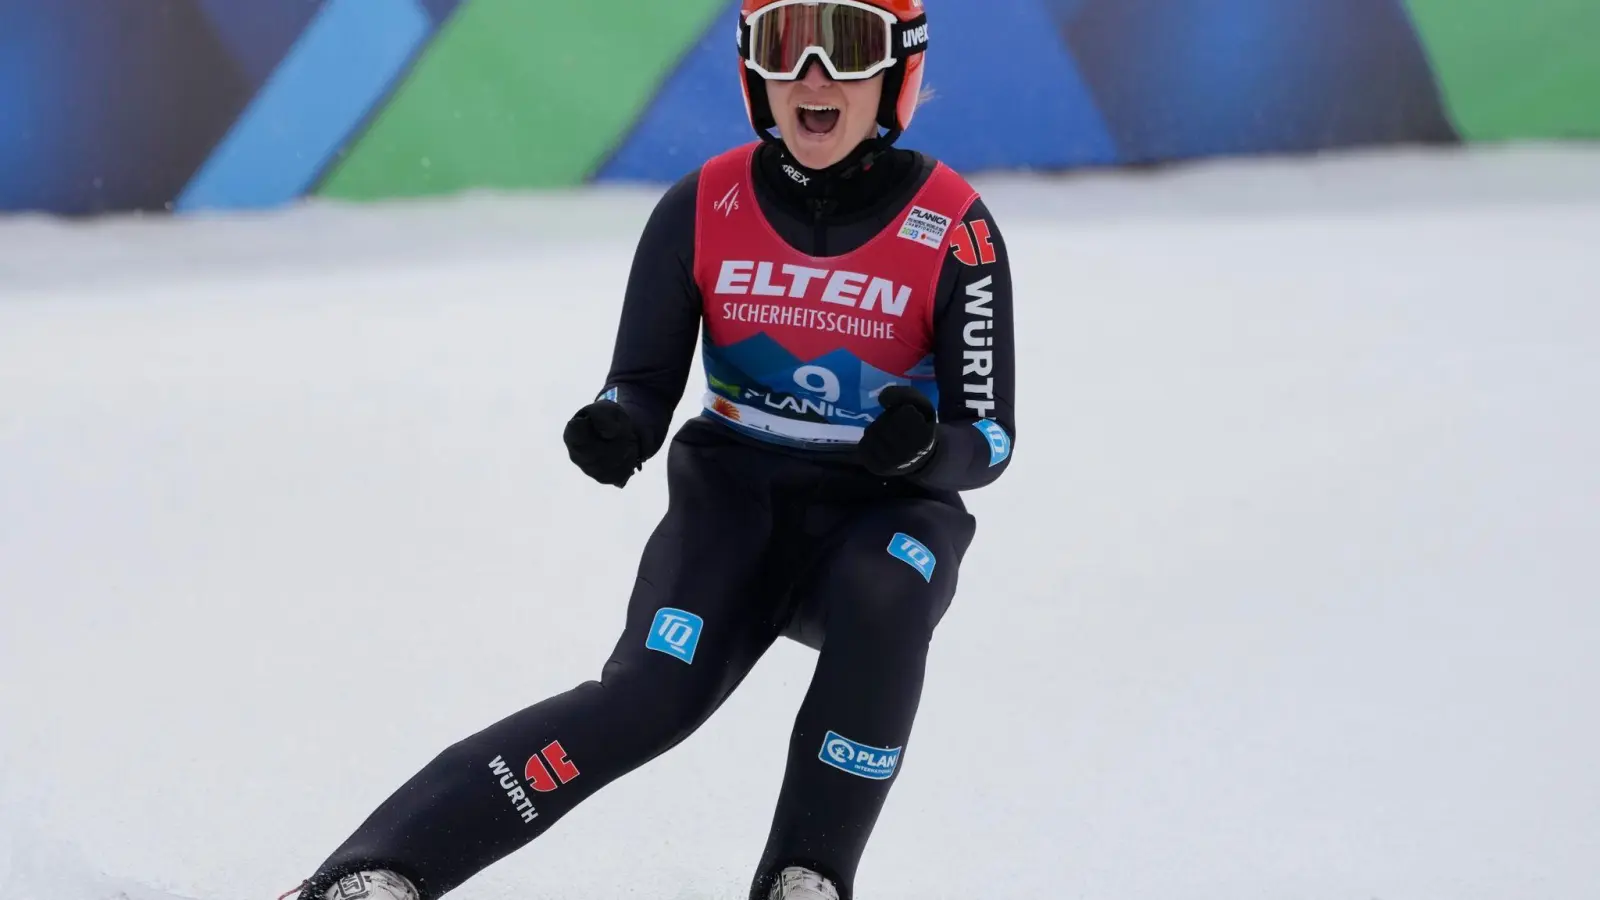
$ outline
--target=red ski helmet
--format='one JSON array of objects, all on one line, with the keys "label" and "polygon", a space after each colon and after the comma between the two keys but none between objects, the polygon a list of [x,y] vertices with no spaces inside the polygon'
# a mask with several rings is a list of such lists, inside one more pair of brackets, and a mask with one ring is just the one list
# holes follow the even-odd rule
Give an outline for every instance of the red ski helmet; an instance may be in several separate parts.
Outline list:
[{"label": "red ski helmet", "polygon": [[884,73],[883,92],[876,123],[888,131],[887,142],[891,142],[912,123],[921,94],[928,29],[922,0],[742,0],[738,36],[741,77],[747,114],[757,133],[766,139],[776,123],[767,99],[764,80],[795,78],[814,58],[837,80],[863,79]]}]

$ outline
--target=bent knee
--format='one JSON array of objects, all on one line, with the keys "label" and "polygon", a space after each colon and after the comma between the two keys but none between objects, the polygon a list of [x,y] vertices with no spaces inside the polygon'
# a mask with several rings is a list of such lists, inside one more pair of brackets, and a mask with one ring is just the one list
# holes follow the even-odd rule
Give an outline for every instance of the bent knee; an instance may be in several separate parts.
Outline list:
[{"label": "bent knee", "polygon": [[694,677],[690,672],[662,674],[646,666],[623,663],[608,667],[597,687],[602,693],[602,704],[624,714],[635,734],[647,743],[662,748],[676,744],[700,726],[716,710],[721,694],[716,683],[704,677]]}]

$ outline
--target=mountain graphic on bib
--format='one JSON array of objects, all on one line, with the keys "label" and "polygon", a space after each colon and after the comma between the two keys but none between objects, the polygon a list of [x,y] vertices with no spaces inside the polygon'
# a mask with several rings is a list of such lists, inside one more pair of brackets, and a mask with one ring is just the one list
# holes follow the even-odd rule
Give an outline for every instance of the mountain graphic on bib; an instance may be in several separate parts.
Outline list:
[{"label": "mountain graphic on bib", "polygon": [[[713,398],[707,409],[750,428],[759,428],[768,415],[848,429],[861,429],[883,411],[877,397],[886,386],[912,384],[927,394],[937,407],[938,391],[932,377],[933,358],[930,354],[898,376],[878,368],[845,349],[834,350],[813,359],[798,358],[767,334],[758,334],[725,348],[706,341],[703,357],[710,393],[727,402],[718,405]],[[833,433],[848,441],[852,436],[829,428],[815,433]]]}]

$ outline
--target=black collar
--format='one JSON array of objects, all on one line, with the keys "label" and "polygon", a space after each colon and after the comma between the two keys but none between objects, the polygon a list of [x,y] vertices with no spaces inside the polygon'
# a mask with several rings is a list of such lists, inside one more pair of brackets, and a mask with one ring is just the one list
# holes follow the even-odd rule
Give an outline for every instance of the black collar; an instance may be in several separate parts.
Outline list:
[{"label": "black collar", "polygon": [[907,150],[885,147],[873,140],[859,146],[842,161],[824,170],[807,169],[792,158],[780,142],[768,142],[758,149],[755,170],[780,203],[803,213],[808,218],[826,216],[848,216],[870,210],[877,206],[908,178],[914,176],[917,168],[916,154]]}]

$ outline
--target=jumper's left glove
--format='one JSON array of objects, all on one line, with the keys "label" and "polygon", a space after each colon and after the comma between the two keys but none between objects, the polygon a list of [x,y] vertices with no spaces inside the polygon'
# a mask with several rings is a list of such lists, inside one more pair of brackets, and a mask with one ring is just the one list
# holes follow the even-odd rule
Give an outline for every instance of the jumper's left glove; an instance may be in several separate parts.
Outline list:
[{"label": "jumper's left glove", "polygon": [[933,403],[923,394],[910,386],[893,385],[880,392],[879,399],[884,413],[867,426],[857,447],[857,451],[863,465],[874,474],[881,477],[904,476],[914,473],[927,464],[932,457],[938,440],[937,421]]},{"label": "jumper's left glove", "polygon": [[612,400],[598,400],[580,409],[566,424],[563,435],[571,460],[585,473],[600,483],[622,488],[641,465],[638,434],[625,408]]}]

